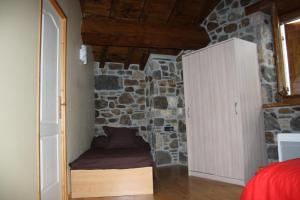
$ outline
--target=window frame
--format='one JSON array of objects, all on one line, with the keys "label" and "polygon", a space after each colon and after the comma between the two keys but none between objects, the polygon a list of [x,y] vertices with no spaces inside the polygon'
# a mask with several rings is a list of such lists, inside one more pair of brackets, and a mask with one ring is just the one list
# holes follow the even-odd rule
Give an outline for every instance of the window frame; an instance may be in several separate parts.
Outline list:
[{"label": "window frame", "polygon": [[[283,57],[282,43],[281,40],[280,25],[289,21],[291,21],[296,18],[297,15],[294,13],[288,13],[287,15],[279,17],[277,9],[275,4],[272,4],[271,12],[272,16],[273,35],[274,37],[274,46],[275,60],[277,72],[277,91],[278,98],[280,102],[264,106],[266,107],[270,107],[280,106],[299,105],[300,103],[300,94],[294,94],[288,95],[286,91],[287,85],[286,86],[286,81]],[[300,12],[299,15],[297,16],[300,16]]]}]

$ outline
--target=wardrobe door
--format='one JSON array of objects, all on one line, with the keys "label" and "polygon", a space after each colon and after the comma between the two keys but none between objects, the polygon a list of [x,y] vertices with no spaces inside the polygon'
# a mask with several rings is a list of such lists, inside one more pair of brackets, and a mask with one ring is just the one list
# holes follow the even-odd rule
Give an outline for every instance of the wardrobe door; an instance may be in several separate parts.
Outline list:
[{"label": "wardrobe door", "polygon": [[216,163],[212,160],[208,160],[208,154],[215,154],[211,151],[215,150],[213,148],[207,149],[212,145],[206,145],[207,136],[204,131],[200,132],[200,127],[205,127],[204,120],[202,120],[204,115],[203,107],[198,105],[204,104],[201,97],[201,83],[200,85],[201,78],[199,75],[201,70],[200,63],[201,59],[203,63],[207,60],[204,55],[200,60],[199,57],[203,54],[192,54],[188,56],[183,58],[184,78],[185,95],[186,107],[186,113],[187,121],[186,119],[187,129],[188,150],[189,166],[189,170],[193,172],[206,172],[211,174],[215,172],[214,167]]},{"label": "wardrobe door", "polygon": [[184,86],[185,104],[186,124],[187,140],[188,160],[188,167],[189,171],[195,171],[196,167],[196,159],[194,159],[198,156],[196,155],[196,151],[194,151],[195,144],[196,143],[192,142],[196,140],[194,132],[195,127],[193,127],[194,123],[192,123],[193,119],[191,116],[190,110],[192,102],[192,92],[194,88],[193,87],[191,75],[192,73],[192,68],[193,66],[191,62],[191,56],[188,57],[183,57],[183,72]]}]

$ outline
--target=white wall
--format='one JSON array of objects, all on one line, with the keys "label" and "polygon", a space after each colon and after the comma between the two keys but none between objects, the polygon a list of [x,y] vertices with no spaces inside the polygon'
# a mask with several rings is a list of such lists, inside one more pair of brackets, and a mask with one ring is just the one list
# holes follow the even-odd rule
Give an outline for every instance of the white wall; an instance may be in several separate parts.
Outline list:
[{"label": "white wall", "polygon": [[0,105],[0,200],[34,200],[37,196],[37,141],[36,135],[37,115],[36,111],[37,97],[37,63],[38,41],[39,9],[39,0],[28,0],[24,1],[16,0],[0,0],[0,43],[0,90],[1,92]]},{"label": "white wall", "polygon": [[87,65],[83,65],[79,58],[79,50],[82,43],[81,36],[81,24],[82,18],[79,0],[60,0],[58,1],[68,18],[67,24],[68,37],[67,46],[68,44],[67,56],[67,103],[66,101],[67,109],[67,130],[68,152],[68,158],[69,162],[74,160],[82,153],[89,148],[90,143],[94,133],[94,81],[93,62],[91,53],[93,52],[89,48],[89,61]]},{"label": "white wall", "polygon": [[[39,15],[39,4],[40,0],[0,0],[0,28],[0,89],[1,93],[0,106],[0,200],[32,200],[37,199],[37,140],[36,136],[37,116],[36,112],[37,98],[37,63],[38,41]],[[78,0],[60,0],[59,2],[68,17],[67,85],[67,124],[68,160],[71,161],[88,148],[92,137],[94,133],[94,80],[92,64],[84,65],[79,61],[79,50],[81,43],[80,27],[81,25],[81,12]]]}]

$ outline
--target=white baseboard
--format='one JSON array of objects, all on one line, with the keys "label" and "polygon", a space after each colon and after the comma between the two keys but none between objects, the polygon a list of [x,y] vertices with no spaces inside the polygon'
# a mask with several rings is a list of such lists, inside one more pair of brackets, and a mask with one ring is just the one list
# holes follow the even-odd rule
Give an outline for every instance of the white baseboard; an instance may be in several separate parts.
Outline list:
[{"label": "white baseboard", "polygon": [[227,177],[223,177],[215,175],[209,174],[198,172],[193,171],[189,171],[189,176],[193,176],[203,178],[212,180],[217,181],[224,182],[232,184],[240,185],[241,186],[245,186],[245,182],[244,180],[228,178]]}]

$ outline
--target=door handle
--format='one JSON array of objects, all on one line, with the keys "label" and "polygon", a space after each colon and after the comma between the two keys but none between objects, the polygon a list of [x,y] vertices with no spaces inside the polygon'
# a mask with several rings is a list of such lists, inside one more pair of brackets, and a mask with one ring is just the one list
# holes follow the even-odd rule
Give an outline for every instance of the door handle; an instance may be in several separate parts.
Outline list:
[{"label": "door handle", "polygon": [[238,103],[236,101],[234,105],[235,105],[235,114],[237,115],[238,114],[237,109],[237,107]]}]

